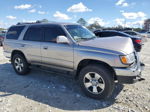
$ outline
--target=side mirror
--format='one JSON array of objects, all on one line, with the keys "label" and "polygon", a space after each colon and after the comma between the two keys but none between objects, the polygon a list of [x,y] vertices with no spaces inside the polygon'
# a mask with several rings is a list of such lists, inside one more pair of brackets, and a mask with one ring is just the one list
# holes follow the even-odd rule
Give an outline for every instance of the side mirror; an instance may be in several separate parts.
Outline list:
[{"label": "side mirror", "polygon": [[58,42],[56,43],[69,44],[70,43],[67,37],[63,36],[58,36],[56,40]]}]

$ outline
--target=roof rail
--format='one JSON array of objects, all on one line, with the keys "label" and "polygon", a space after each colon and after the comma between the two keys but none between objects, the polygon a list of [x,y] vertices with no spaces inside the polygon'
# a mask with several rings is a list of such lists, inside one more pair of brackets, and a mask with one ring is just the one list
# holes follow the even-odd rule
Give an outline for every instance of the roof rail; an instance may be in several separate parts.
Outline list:
[{"label": "roof rail", "polygon": [[18,22],[17,25],[28,24],[32,24],[41,23],[45,23],[43,22],[38,20],[35,22]]}]

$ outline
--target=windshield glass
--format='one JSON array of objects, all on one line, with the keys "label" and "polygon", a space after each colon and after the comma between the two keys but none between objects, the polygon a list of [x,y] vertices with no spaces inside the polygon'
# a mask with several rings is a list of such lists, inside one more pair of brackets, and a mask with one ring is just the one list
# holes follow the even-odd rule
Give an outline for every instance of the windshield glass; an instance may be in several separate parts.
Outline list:
[{"label": "windshield glass", "polygon": [[78,41],[82,41],[89,40],[97,37],[94,35],[95,34],[91,32],[87,29],[82,26],[78,25],[66,25],[65,27],[70,34],[73,38],[74,40],[78,42]]}]

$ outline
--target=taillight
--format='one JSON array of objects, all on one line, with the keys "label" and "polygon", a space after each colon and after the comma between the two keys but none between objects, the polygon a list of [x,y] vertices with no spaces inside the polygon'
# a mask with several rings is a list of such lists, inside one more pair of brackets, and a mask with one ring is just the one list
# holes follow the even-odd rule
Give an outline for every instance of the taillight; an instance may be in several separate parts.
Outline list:
[{"label": "taillight", "polygon": [[135,40],[136,43],[140,44],[141,42],[141,40]]}]

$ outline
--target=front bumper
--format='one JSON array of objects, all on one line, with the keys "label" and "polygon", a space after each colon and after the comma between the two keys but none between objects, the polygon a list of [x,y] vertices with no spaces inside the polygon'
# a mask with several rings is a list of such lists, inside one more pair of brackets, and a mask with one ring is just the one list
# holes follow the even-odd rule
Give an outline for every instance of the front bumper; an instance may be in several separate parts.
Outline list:
[{"label": "front bumper", "polygon": [[135,62],[135,64],[127,68],[114,68],[117,78],[118,82],[121,83],[126,83],[131,84],[139,80],[138,78],[142,77],[141,76],[141,72],[143,71],[144,67],[145,66],[141,66],[141,61],[140,63],[139,58],[137,58],[137,62]]}]

